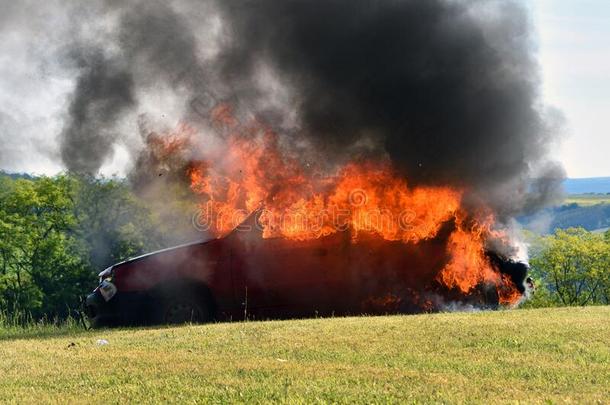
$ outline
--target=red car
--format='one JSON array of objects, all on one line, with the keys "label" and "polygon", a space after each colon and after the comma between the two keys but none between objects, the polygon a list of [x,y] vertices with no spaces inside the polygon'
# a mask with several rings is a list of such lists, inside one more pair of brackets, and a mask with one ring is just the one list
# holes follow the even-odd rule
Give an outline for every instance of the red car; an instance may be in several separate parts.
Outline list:
[{"label": "red car", "polygon": [[[355,244],[348,230],[317,239],[298,241],[284,239],[262,238],[256,215],[252,215],[240,226],[223,238],[188,244],[144,255],[112,266],[100,273],[100,285],[86,299],[86,310],[93,326],[125,324],[203,322],[217,320],[263,319],[370,313],[413,312],[437,309],[444,299],[464,299],[441,287],[433,280],[447,259],[442,235],[450,232],[453,225],[448,222],[437,239],[411,244],[387,241],[376,237],[359,237]],[[493,307],[498,305],[498,296],[494,286],[481,286],[478,292],[466,298],[478,305]],[[521,285],[527,271],[526,265],[511,262],[512,270],[517,285]]]}]

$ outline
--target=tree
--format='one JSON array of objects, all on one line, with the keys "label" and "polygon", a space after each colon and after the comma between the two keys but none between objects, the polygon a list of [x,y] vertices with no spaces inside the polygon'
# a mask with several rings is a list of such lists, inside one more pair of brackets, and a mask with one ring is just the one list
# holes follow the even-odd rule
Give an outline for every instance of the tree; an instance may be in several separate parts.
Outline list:
[{"label": "tree", "polygon": [[542,251],[531,261],[533,274],[537,274],[543,285],[540,287],[548,289],[551,295],[550,300],[554,300],[563,305],[583,305],[599,303],[609,303],[610,276],[610,244],[606,236],[589,232],[581,228],[570,228],[566,230],[557,229],[555,235],[544,238]]},{"label": "tree", "polygon": [[74,181],[65,175],[53,179],[45,177],[34,180],[20,179],[16,180],[1,178],[0,204],[0,309],[14,313],[28,312],[37,317],[45,315],[52,316],[63,316],[68,313],[69,308],[77,306],[79,295],[92,279],[86,263],[80,259],[84,246],[66,232],[75,225],[72,196],[75,185]]},{"label": "tree", "polygon": [[12,179],[6,176],[0,176],[0,310],[12,314],[28,313],[36,317],[63,317],[79,304],[79,298],[95,286],[97,273],[108,265],[148,251],[164,247],[163,230],[155,220],[148,207],[132,193],[124,180],[61,175],[54,177],[43,177],[28,179]]},{"label": "tree", "polygon": [[79,177],[74,209],[77,224],[73,229],[74,234],[81,240],[85,242],[88,248],[88,255],[87,260],[92,267],[98,271],[112,264],[145,252],[158,249],[164,247],[162,231],[146,205],[133,194],[124,180],[87,177]]}]

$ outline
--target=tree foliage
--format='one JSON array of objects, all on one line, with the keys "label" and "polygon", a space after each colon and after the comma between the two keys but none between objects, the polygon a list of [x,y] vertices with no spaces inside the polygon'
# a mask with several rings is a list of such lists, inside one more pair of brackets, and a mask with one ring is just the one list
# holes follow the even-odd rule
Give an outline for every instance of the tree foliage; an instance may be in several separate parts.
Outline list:
[{"label": "tree foliage", "polygon": [[86,265],[80,258],[83,246],[75,239],[69,236],[69,232],[76,224],[71,196],[75,185],[73,180],[63,175],[54,179],[42,178],[35,181],[21,179],[12,181],[2,178],[0,198],[0,302],[3,308],[11,312],[26,310],[39,314],[58,312],[62,311],[61,304],[72,301],[72,296],[82,289],[87,279]]},{"label": "tree foliage", "polygon": [[129,257],[163,246],[162,230],[155,222],[150,210],[132,193],[124,181],[117,179],[104,179],[62,175],[51,178],[15,179],[0,176],[0,311],[8,313],[29,313],[36,318],[44,317],[63,317],[78,305],[78,299],[94,285],[97,273],[106,266]]},{"label": "tree foliage", "polygon": [[610,231],[605,234],[593,233],[580,228],[570,228],[566,230],[558,229],[553,235],[542,238],[538,253],[531,260],[532,271],[539,284],[535,299],[539,305],[573,305],[606,304],[610,303]]}]

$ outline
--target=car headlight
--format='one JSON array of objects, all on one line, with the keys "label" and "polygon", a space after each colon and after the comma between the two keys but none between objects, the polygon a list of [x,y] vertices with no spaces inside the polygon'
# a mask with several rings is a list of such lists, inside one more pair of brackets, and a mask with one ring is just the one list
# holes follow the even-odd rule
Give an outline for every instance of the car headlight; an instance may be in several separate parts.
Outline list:
[{"label": "car headlight", "polygon": [[111,282],[106,279],[104,279],[98,288],[100,293],[106,302],[110,300],[114,297],[117,292],[117,289],[115,285]]},{"label": "car headlight", "polygon": [[107,279],[111,280],[113,276],[113,266],[110,266],[98,274],[100,283]]}]

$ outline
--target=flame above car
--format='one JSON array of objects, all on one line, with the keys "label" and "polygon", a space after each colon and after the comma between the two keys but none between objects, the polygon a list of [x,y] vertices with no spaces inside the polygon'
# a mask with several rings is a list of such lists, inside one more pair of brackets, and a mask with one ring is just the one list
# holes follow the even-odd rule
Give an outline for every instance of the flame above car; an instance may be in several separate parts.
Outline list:
[{"label": "flame above car", "polygon": [[[473,209],[472,204],[466,208],[463,197],[466,190],[448,186],[423,186],[411,187],[407,179],[394,170],[389,161],[361,159],[338,164],[331,173],[316,172],[302,163],[301,159],[284,151],[276,133],[255,119],[243,126],[232,114],[230,106],[222,105],[215,109],[216,121],[227,134],[224,146],[200,160],[190,162],[186,169],[191,189],[200,199],[197,223],[202,229],[218,237],[237,227],[252,212],[260,210],[259,224],[264,238],[284,238],[288,240],[306,240],[320,238],[349,229],[354,243],[364,234],[385,240],[414,244],[440,237],[439,233],[445,223],[453,223],[452,230],[445,239],[447,261],[435,277],[437,281],[450,289],[455,289],[466,295],[481,284],[493,284],[498,288],[501,303],[513,305],[521,299],[520,287],[494,267],[487,253],[488,240],[500,240],[508,244],[508,235],[497,226],[492,210],[480,203]],[[164,153],[175,154],[185,149],[198,147],[197,131],[183,125],[165,137]]]}]

